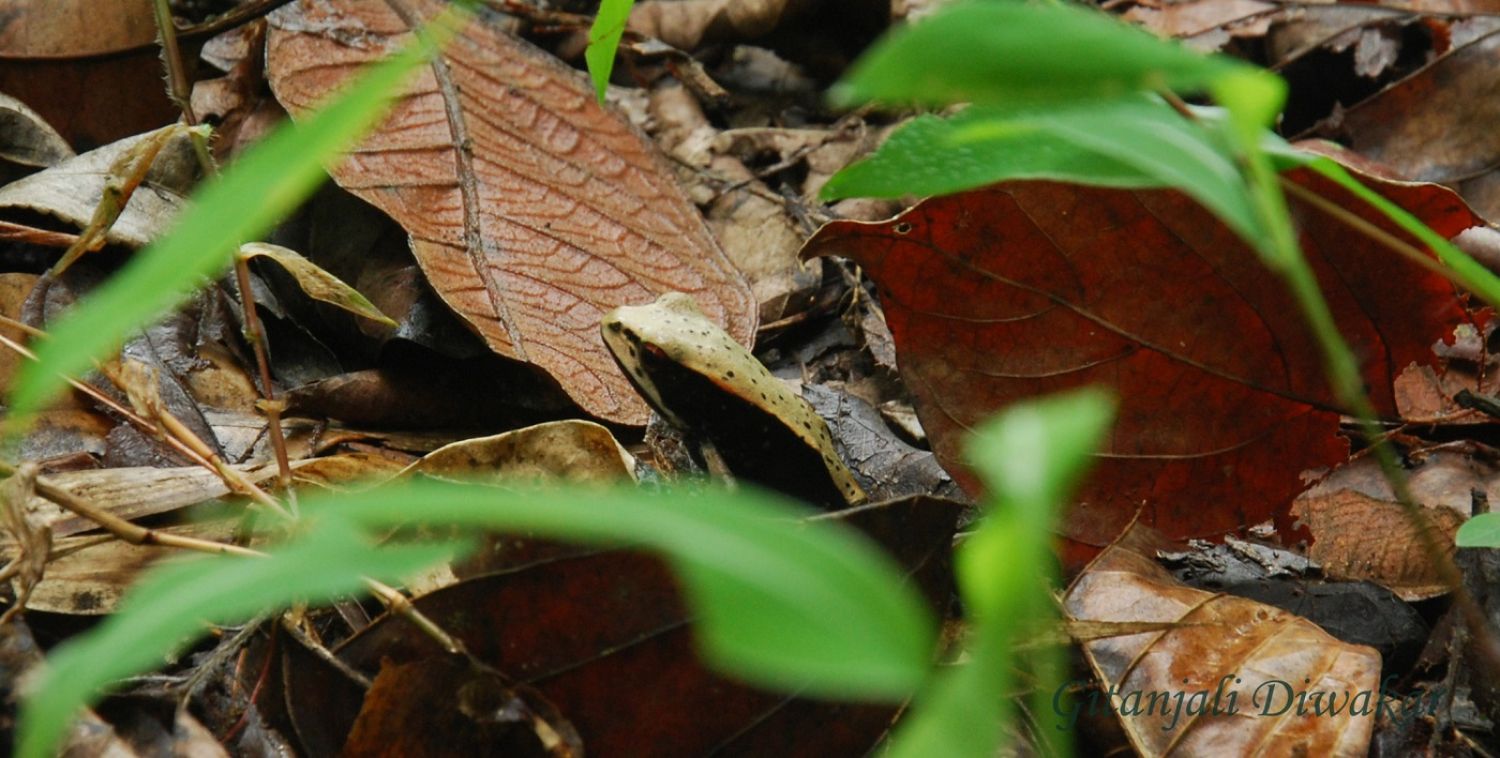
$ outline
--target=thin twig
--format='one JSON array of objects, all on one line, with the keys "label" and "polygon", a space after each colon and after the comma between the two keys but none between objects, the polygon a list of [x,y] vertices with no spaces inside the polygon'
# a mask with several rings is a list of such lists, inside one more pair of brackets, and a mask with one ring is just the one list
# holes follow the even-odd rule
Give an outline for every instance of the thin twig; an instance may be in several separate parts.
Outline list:
[{"label": "thin twig", "polygon": [[267,418],[269,437],[278,468],[278,489],[286,495],[292,514],[298,510],[294,491],[291,486],[292,480],[288,453],[281,423],[282,404],[277,400],[270,370],[266,334],[257,313],[255,301],[252,293],[248,260],[245,256],[236,254],[234,264],[239,291],[244,322],[244,336],[252,346],[259,372],[263,399],[258,405]]}]

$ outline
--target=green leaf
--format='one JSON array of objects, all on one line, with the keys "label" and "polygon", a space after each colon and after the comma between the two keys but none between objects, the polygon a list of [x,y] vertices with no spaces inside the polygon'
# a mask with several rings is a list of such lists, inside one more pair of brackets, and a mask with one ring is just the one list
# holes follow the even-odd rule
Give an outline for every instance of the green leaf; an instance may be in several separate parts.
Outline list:
[{"label": "green leaf", "polygon": [[[1014,640],[1055,618],[1049,591],[1053,574],[1050,552],[1054,522],[1113,420],[1115,403],[1107,393],[1091,387],[1013,406],[981,426],[969,441],[968,456],[989,492],[983,523],[956,552],[955,565],[964,602],[975,624],[969,664],[944,674],[919,696],[912,715],[893,738],[895,756],[994,755],[1012,710],[1006,695],[1010,684]],[[1031,659],[1032,672],[1039,674],[1038,697],[1050,695],[1063,668],[1059,651],[1049,651]],[[1051,723],[1048,709],[1033,705],[1042,723]]]},{"label": "green leaf", "polygon": [[[1047,179],[1110,187],[1172,187],[1185,192],[1220,217],[1234,231],[1255,246],[1263,245],[1254,202],[1243,180],[1238,162],[1218,134],[1228,119],[1222,109],[1194,109],[1195,122],[1185,118],[1157,98],[1133,97],[1116,100],[1043,106],[973,106],[947,120],[920,117],[892,136],[874,155],[839,172],[824,186],[824,197],[872,196],[895,197],[910,193],[941,194],[1017,179]],[[1280,167],[1300,165],[1311,159],[1265,131],[1261,145]]]},{"label": "green leaf", "polygon": [[908,697],[926,675],[934,638],[933,624],[916,592],[903,581],[903,571],[862,534],[834,523],[801,521],[812,512],[773,495],[747,490],[730,493],[718,491],[664,496],[632,490],[564,489],[520,492],[434,481],[417,481],[344,498],[307,503],[304,511],[335,507],[340,515],[380,529],[411,521],[416,513],[425,521],[504,530],[524,530],[561,539],[638,543],[661,552],[680,573],[696,615],[696,640],[709,663],[746,681],[818,696],[878,700]]},{"label": "green leaf", "polygon": [[22,758],[50,756],[72,717],[109,682],[150,669],[202,632],[202,623],[234,623],[299,600],[317,602],[359,590],[364,575],[390,579],[408,575],[454,555],[457,545],[413,545],[377,547],[346,523],[329,519],[298,541],[264,559],[226,556],[186,561],[154,570],[131,591],[117,613],[88,633],[51,651],[40,679],[21,705],[17,750]]},{"label": "green leaf", "polygon": [[117,348],[125,335],[171,309],[227,266],[239,244],[262,233],[307,198],[325,178],[322,161],[349,147],[379,122],[403,81],[455,32],[467,16],[455,6],[418,31],[417,39],[392,57],[370,68],[351,86],[306,120],[284,125],[245,154],[228,172],[207,182],[165,238],[136,254],[126,267],[64,315],[51,330],[51,337],[37,347],[37,361],[22,366],[12,390],[7,431],[14,434],[20,420],[49,402],[65,385],[65,376],[85,370],[93,359]]},{"label": "green leaf", "polygon": [[243,244],[240,248],[240,255],[245,258],[263,257],[275,262],[294,278],[299,287],[308,297],[334,306],[359,316],[394,327],[399,325],[383,313],[362,294],[296,251],[278,245],[256,242]]},{"label": "green leaf", "polygon": [[951,667],[939,673],[919,696],[911,712],[900,722],[891,742],[889,758],[928,758],[932,756],[969,757],[997,756],[1009,706],[1007,689],[1011,679],[1008,667],[991,665],[984,654],[976,653],[968,663]]},{"label": "green leaf", "polygon": [[952,5],[913,25],[894,31],[875,44],[857,63],[835,93],[835,99],[845,104],[872,100],[937,105],[959,102],[1006,104],[1113,98],[1163,87],[1183,93],[1207,91],[1218,79],[1254,68],[1227,57],[1201,54],[1117,21],[1101,12],[1061,3],[1024,3],[1013,0],[987,0]]},{"label": "green leaf", "polygon": [[1012,179],[1052,179],[1119,187],[1156,186],[1160,182],[1131,166],[1082,147],[1052,133],[1045,123],[1053,109],[997,109],[975,106],[947,119],[926,115],[913,119],[890,136],[874,154],[841,170],[823,186],[822,197],[829,200],[851,197],[897,198],[912,195],[938,195],[962,191]]},{"label": "green leaf", "polygon": [[1473,517],[1461,525],[1456,535],[1456,546],[1463,548],[1500,548],[1500,513],[1485,513]]},{"label": "green leaf", "polygon": [[616,51],[621,40],[634,0],[602,0],[589,34],[589,39],[585,57],[590,76],[595,86],[598,100],[603,103],[615,60]]},{"label": "green leaf", "polygon": [[1094,388],[1086,388],[1013,406],[980,426],[969,443],[968,458],[1002,508],[1021,507],[1017,516],[1045,534],[1058,507],[1065,502],[1088,465],[1113,420],[1115,403],[1107,392]]}]

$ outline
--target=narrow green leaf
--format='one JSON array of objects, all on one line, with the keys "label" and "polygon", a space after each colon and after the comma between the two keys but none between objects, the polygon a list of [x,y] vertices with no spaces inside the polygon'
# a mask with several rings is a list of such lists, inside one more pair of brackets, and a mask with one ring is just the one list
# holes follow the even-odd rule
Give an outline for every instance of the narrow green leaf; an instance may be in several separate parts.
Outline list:
[{"label": "narrow green leaf", "polygon": [[263,232],[305,200],[324,179],[322,161],[347,148],[381,120],[400,84],[458,29],[467,16],[455,6],[417,33],[417,39],[392,57],[376,65],[314,115],[299,123],[284,125],[252,149],[222,176],[207,182],[165,238],[136,254],[126,267],[64,315],[51,330],[51,338],[38,345],[37,361],[23,365],[12,390],[7,430],[13,434],[18,422],[47,403],[66,385],[64,377],[86,369],[92,360],[119,346],[125,335],[180,303],[189,294],[228,265],[238,244]]},{"label": "narrow green leaf", "polygon": [[[839,172],[824,186],[824,197],[874,196],[881,197],[954,192],[1009,180],[1046,179],[1109,187],[1175,187],[1199,201],[1254,246],[1261,243],[1254,207],[1234,158],[1216,133],[1227,120],[1223,109],[1194,109],[1196,122],[1187,120],[1160,100],[1144,97],[1049,106],[974,106],[944,121],[930,116],[916,119],[891,137],[874,155]],[[1262,145],[1280,167],[1299,165],[1310,159],[1267,131]]]},{"label": "narrow green leaf", "polygon": [[1326,157],[1319,157],[1309,163],[1310,168],[1341,185],[1384,214],[1399,226],[1436,252],[1439,260],[1449,267],[1450,278],[1456,283],[1479,296],[1495,307],[1500,307],[1500,277],[1456,247],[1410,213],[1367,187],[1336,162]]},{"label": "narrow green leaf", "polygon": [[595,86],[598,100],[603,103],[615,60],[616,53],[635,0],[602,0],[589,34],[589,42],[584,55],[590,76]]},{"label": "narrow green leaf", "polygon": [[275,262],[294,278],[299,287],[308,297],[334,306],[359,316],[394,327],[399,325],[383,313],[361,293],[294,250],[277,245],[256,242],[243,244],[240,248],[240,255],[245,258],[263,257]]},{"label": "narrow green leaf", "polygon": [[1058,507],[1063,504],[1084,472],[1114,419],[1115,400],[1106,392],[1096,388],[1086,388],[1012,406],[977,429],[968,447],[968,458],[994,498],[1006,507],[1021,506],[1018,516],[1045,535]]},{"label": "narrow green leaf", "polygon": [[1461,525],[1456,535],[1456,546],[1463,548],[1500,548],[1500,513],[1485,513],[1473,517]]},{"label": "narrow green leaf", "polygon": [[524,530],[568,540],[637,542],[661,552],[679,571],[695,610],[697,642],[710,663],[748,682],[822,696],[879,700],[907,697],[925,676],[934,638],[932,622],[916,592],[903,582],[901,569],[863,535],[834,523],[800,521],[811,512],[773,495],[754,491],[693,493],[665,496],[632,490],[568,489],[520,492],[433,481],[419,481],[304,506],[307,512],[335,506],[340,515],[377,528],[410,522],[416,513],[425,521],[498,529]]},{"label": "narrow green leaf", "polygon": [[[1051,545],[1054,523],[1112,421],[1115,403],[1107,393],[1091,387],[1010,407],[981,426],[969,440],[968,456],[989,492],[983,522],[956,553],[955,568],[964,601],[975,626],[968,664],[941,673],[919,696],[911,714],[893,738],[893,756],[993,756],[1010,721],[1011,706],[1008,696],[1014,663],[1011,658],[1015,640],[1054,619],[1055,613],[1048,593],[1052,582]],[[1032,656],[1030,670],[1038,675],[1037,696],[1050,698],[1062,670],[1060,651],[1052,650]],[[1035,716],[1045,724],[1053,719],[1050,708],[1035,704]],[[1066,741],[1066,735],[1048,733],[1048,738]]]},{"label": "narrow green leaf", "polygon": [[457,545],[390,546],[378,548],[345,523],[330,518],[300,540],[264,559],[225,556],[187,561],[157,569],[139,582],[117,612],[89,633],[56,648],[48,657],[43,673],[21,706],[17,753],[24,758],[49,756],[76,711],[92,700],[107,683],[160,665],[163,657],[199,635],[203,623],[234,623],[299,600],[316,602],[358,590],[364,575],[390,579],[411,574],[455,554]]},{"label": "narrow green leaf", "polygon": [[851,197],[898,197],[948,194],[1013,179],[1050,179],[1119,187],[1158,186],[1157,179],[1131,166],[1082,147],[1051,132],[1044,122],[1053,109],[1019,108],[999,110],[975,106],[947,119],[926,115],[913,119],[890,136],[874,154],[841,170],[824,185],[821,196],[829,200]]},{"label": "narrow green leaf", "polygon": [[967,1],[941,9],[931,17],[883,37],[859,61],[835,93],[835,99],[846,104],[871,100],[938,105],[956,102],[1008,104],[1118,97],[1163,87],[1183,93],[1207,91],[1217,79],[1253,68],[1228,57],[1202,54],[1117,21],[1101,12],[1063,3],[1025,3],[1014,0]]}]

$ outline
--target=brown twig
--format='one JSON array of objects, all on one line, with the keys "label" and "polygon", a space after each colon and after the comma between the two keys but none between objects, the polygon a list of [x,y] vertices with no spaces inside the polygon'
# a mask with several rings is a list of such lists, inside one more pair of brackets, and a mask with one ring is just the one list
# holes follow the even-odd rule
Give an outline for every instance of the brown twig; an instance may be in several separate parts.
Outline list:
[{"label": "brown twig", "polygon": [[297,508],[285,438],[281,425],[282,404],[277,400],[270,370],[266,334],[257,313],[255,301],[252,293],[248,260],[245,256],[236,254],[234,264],[244,322],[244,336],[252,347],[260,376],[261,390],[263,401],[257,405],[266,414],[269,437],[278,468],[278,487],[287,497],[291,512],[296,514]]}]

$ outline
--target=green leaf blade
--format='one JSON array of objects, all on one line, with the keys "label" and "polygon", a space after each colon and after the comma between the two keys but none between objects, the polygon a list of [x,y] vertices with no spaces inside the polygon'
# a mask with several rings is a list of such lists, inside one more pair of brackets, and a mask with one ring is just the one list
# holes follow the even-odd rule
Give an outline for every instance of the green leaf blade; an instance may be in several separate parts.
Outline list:
[{"label": "green leaf blade", "polygon": [[886,36],[855,64],[835,95],[844,104],[869,101],[939,105],[950,103],[1009,104],[1117,97],[1130,93],[1162,87],[1181,92],[1205,91],[1219,78],[1253,68],[1226,57],[1205,55],[1114,20],[1103,13],[1064,4],[1024,3],[1013,0],[984,0],[951,5],[925,20]]},{"label": "green leaf blade", "polygon": [[1461,548],[1500,548],[1500,513],[1484,513],[1473,517],[1461,525],[1456,535],[1456,545]]},{"label": "green leaf blade", "polygon": [[42,677],[22,704],[16,751],[22,757],[48,756],[77,709],[88,703],[107,682],[144,671],[161,662],[163,656],[200,631],[202,621],[239,622],[267,609],[283,607],[296,598],[317,602],[359,590],[363,575],[392,578],[410,574],[456,553],[457,545],[429,545],[377,548],[346,525],[331,523],[268,558],[220,557],[161,567],[142,580],[117,612],[89,634],[60,646],[49,655]]},{"label": "green leaf blade", "polygon": [[603,104],[614,65],[616,54],[635,0],[602,0],[589,33],[589,40],[585,55],[588,70],[595,87],[598,101]]},{"label": "green leaf blade", "polygon": [[[699,616],[694,632],[709,663],[749,682],[816,695],[867,700],[894,700],[910,695],[926,674],[936,632],[923,602],[904,581],[901,569],[863,535],[831,523],[802,521],[812,512],[775,496],[747,489],[733,493],[713,491],[670,497],[631,490],[547,490],[545,495],[423,480],[380,489],[338,505],[338,514],[375,529],[408,522],[418,513],[423,520],[503,530],[522,530],[569,540],[639,543],[661,552],[679,570]],[[320,507],[316,501],[304,505],[309,513]]]}]

